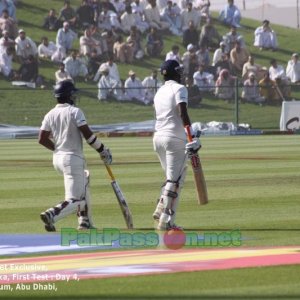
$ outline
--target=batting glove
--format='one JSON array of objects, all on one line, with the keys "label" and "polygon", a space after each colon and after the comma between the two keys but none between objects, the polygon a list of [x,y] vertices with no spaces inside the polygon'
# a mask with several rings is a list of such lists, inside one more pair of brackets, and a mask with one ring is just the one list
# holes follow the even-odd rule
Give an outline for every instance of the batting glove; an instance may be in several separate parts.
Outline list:
[{"label": "batting glove", "polygon": [[189,157],[190,157],[196,154],[201,147],[201,143],[199,138],[193,138],[192,142],[187,143],[185,147],[185,152],[188,156]]},{"label": "batting glove", "polygon": [[105,163],[104,164],[108,165],[112,164],[112,155],[109,148],[106,148],[104,145],[104,149],[100,152],[100,156],[101,160]]}]

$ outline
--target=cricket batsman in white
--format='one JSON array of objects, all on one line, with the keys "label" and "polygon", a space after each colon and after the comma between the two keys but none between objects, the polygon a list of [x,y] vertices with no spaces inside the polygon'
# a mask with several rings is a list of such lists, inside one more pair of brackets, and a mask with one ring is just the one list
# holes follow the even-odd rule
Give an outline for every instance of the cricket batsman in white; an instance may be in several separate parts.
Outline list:
[{"label": "cricket batsman in white", "polygon": [[187,111],[188,99],[188,95],[187,88],[181,84],[182,68],[176,60],[166,60],[161,66],[161,74],[163,75],[165,83],[157,92],[154,98],[154,103],[156,118],[155,132],[153,140],[154,150],[156,151],[162,167],[165,173],[166,180],[162,188],[161,194],[156,208],[153,214],[153,218],[158,222],[156,230],[169,230],[179,228],[175,223],[176,212],[179,201],[180,192],[184,182],[187,166],[187,157],[193,154],[199,150],[201,146],[200,141],[196,136],[191,143],[187,143],[187,138],[184,127],[192,125]]},{"label": "cricket batsman in white", "polygon": [[56,106],[46,114],[42,123],[39,134],[39,143],[53,152],[53,164],[55,169],[64,176],[65,197],[63,201],[42,213],[40,216],[45,225],[46,231],[56,231],[54,223],[63,218],[77,211],[79,225],[77,229],[86,229],[93,228],[93,224],[91,216],[91,207],[89,191],[89,173],[86,169],[86,162],[83,153],[82,135],[88,144],[96,150],[105,164],[112,164],[112,156],[110,151],[93,133],[87,123],[86,119],[82,110],[75,106],[76,94],[77,90],[71,81],[66,80],[58,83],[54,88],[54,95],[58,102]]}]

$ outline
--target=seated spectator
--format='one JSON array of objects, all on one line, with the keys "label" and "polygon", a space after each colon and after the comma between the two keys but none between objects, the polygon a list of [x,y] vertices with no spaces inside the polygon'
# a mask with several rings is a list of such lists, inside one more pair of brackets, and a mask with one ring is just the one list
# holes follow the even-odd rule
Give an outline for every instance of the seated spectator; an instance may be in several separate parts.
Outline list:
[{"label": "seated spectator", "polygon": [[42,37],[41,42],[41,43],[38,47],[38,56],[41,58],[52,58],[53,54],[57,51],[57,47],[51,40],[50,43],[47,37]]},{"label": "seated spectator", "polygon": [[189,26],[190,21],[193,21],[193,23],[196,29],[198,28],[201,22],[201,16],[198,11],[193,8],[193,3],[188,1],[187,8],[182,11],[181,17],[181,21],[182,31],[184,32]]},{"label": "seated spectator", "polygon": [[56,38],[56,46],[64,49],[66,53],[72,49],[72,46],[74,41],[77,37],[77,34],[72,30],[71,30],[68,22],[64,22],[63,25],[63,27],[58,30]]},{"label": "seated spectator", "polygon": [[104,40],[107,47],[107,55],[110,56],[114,55],[113,52],[113,46],[116,41],[116,40],[118,36],[114,31],[110,30],[108,31],[104,31],[102,35]]},{"label": "seated spectator", "polygon": [[114,55],[116,60],[122,63],[126,63],[131,64],[133,60],[133,48],[126,42],[124,42],[123,36],[119,35],[116,40],[113,47]]},{"label": "seated spectator", "polygon": [[14,2],[11,0],[1,0],[0,3],[0,15],[2,15],[3,11],[5,10],[9,11],[8,12],[9,17],[16,21],[16,8]]},{"label": "seated spectator", "polygon": [[135,25],[141,33],[143,33],[149,29],[149,24],[144,20],[144,16],[143,13],[140,13],[139,8],[139,7],[132,5],[136,3],[137,2],[135,2],[131,4],[132,8],[132,14],[134,15],[135,19]]},{"label": "seated spectator", "polygon": [[149,3],[146,7],[144,11],[145,19],[149,26],[157,29],[158,30],[165,30],[169,28],[169,24],[166,22],[161,20],[160,13],[158,8],[156,4],[156,0],[149,0],[148,3]]},{"label": "seated spectator", "polygon": [[193,78],[186,77],[185,81],[185,85],[188,91],[188,103],[189,107],[200,107],[200,104],[202,100],[201,92],[199,90],[198,86],[194,84],[193,79]]},{"label": "seated spectator", "polygon": [[7,31],[3,31],[2,33],[3,35],[1,39],[0,37],[0,53],[4,52],[6,53],[7,48],[15,47],[15,42],[14,40],[9,38],[9,32]]},{"label": "seated spectator", "polygon": [[215,66],[218,62],[222,60],[222,55],[226,53],[225,49],[226,47],[225,42],[223,41],[221,41],[219,45],[221,46],[219,48],[215,50],[213,57],[212,66]]},{"label": "seated spectator", "polygon": [[113,98],[111,99],[121,100],[121,91],[120,86],[118,81],[117,81],[109,75],[109,70],[107,66],[102,66],[100,69],[101,75],[102,75],[98,83],[98,100],[100,101],[104,101],[108,99]]},{"label": "seated spectator", "polygon": [[75,10],[71,7],[70,0],[65,0],[64,2],[64,6],[60,11],[60,13],[58,19],[61,23],[69,22],[68,23],[71,28],[75,28],[76,26],[77,19]]},{"label": "seated spectator", "polygon": [[170,0],[167,1],[167,6],[164,8],[163,9],[161,14],[162,20],[167,22],[169,24],[170,28],[169,28],[173,35],[182,36],[181,25],[181,12],[179,7],[174,3]]},{"label": "seated spectator", "polygon": [[198,65],[204,65],[206,70],[210,65],[210,59],[209,52],[206,46],[205,45],[201,45],[199,49],[196,53],[196,55],[198,59]]},{"label": "seated spectator", "polygon": [[237,32],[237,28],[235,26],[231,26],[231,28],[230,32],[229,32],[223,36],[223,41],[224,41],[226,46],[225,51],[229,53],[235,47],[235,43],[238,41],[240,42],[240,46],[243,48],[245,48],[245,42],[243,36],[241,35]]},{"label": "seated spectator", "polygon": [[144,103],[147,105],[152,104],[153,102],[154,97],[158,89],[158,88],[162,86],[162,82],[159,80],[157,75],[158,75],[157,69],[153,69],[151,75],[144,78],[144,79],[142,82],[143,87],[145,88],[144,92],[145,94]]},{"label": "seated spectator", "polygon": [[72,51],[71,55],[64,60],[65,68],[68,72],[73,80],[78,77],[81,76],[83,76],[86,80],[87,78],[88,72],[87,68],[79,56],[77,51]]},{"label": "seated spectator", "polygon": [[52,61],[58,63],[59,63],[63,62],[67,55],[65,49],[63,47],[59,46],[55,47],[57,48],[56,50],[53,54],[51,58]]},{"label": "seated spectator", "polygon": [[131,31],[130,29],[130,34],[127,38],[127,42],[130,46],[131,47],[133,52],[133,56],[138,60],[142,59],[144,56],[144,51],[142,45],[142,41],[141,33],[138,31],[136,26],[132,26]]},{"label": "seated spectator", "polygon": [[136,18],[134,14],[132,12],[132,8],[129,4],[127,7],[126,5],[125,12],[122,14],[121,19],[121,30],[126,34],[130,33],[131,27],[136,25]]},{"label": "seated spectator", "polygon": [[234,0],[228,0],[228,3],[220,13],[219,18],[219,20],[223,22],[225,24],[231,26],[240,27],[241,14],[240,11],[236,5],[234,5]]},{"label": "seated spectator", "polygon": [[1,73],[8,79],[12,79],[14,73],[12,67],[12,63],[13,57],[15,50],[13,47],[8,47],[5,52],[0,52],[0,73]]},{"label": "seated spectator", "polygon": [[272,59],[270,62],[271,65],[269,69],[269,72],[271,80],[275,81],[282,94],[284,98],[286,98],[290,97],[291,89],[290,82],[287,77],[284,70],[283,66],[277,64],[277,63],[276,59]]},{"label": "seated spectator", "polygon": [[292,83],[300,83],[300,64],[299,57],[298,53],[294,53],[292,56],[291,60],[289,60],[287,66],[286,70],[286,74],[289,79]]},{"label": "seated spectator", "polygon": [[160,55],[163,49],[163,41],[161,35],[158,33],[156,28],[154,27],[153,26],[150,30],[150,32],[147,36],[146,45],[146,52],[149,56],[154,57],[156,57]]},{"label": "seated spectator", "polygon": [[166,54],[166,56],[165,60],[176,60],[179,64],[181,60],[179,50],[179,46],[177,45],[173,45],[171,51]]},{"label": "seated spectator", "polygon": [[17,24],[15,20],[9,16],[8,10],[4,9],[6,10],[3,10],[2,15],[0,19],[0,34],[2,33],[3,36],[3,31],[7,31],[8,33],[9,38],[15,39],[17,35]]},{"label": "seated spectator", "polygon": [[234,85],[234,78],[232,77],[227,69],[223,69],[219,74],[219,76],[216,82],[216,84],[215,95],[219,98],[225,100],[232,100],[234,97],[235,92]]},{"label": "seated spectator", "polygon": [[98,81],[101,75],[101,70],[106,66],[109,70],[109,75],[114,79],[119,82],[120,85],[121,83],[121,81],[117,64],[115,62],[114,64],[114,59],[113,55],[108,58],[108,61],[100,65],[100,66],[93,80],[96,81]]},{"label": "seated spectator", "polygon": [[34,56],[33,55],[29,55],[23,62],[20,67],[18,71],[16,73],[16,79],[21,80],[27,82],[37,82],[38,76],[38,63]]},{"label": "seated spectator", "polygon": [[[117,14],[118,18],[120,18],[120,16],[124,13],[126,5],[125,4],[125,0],[124,2],[119,0],[111,0],[111,2],[115,8],[115,10]],[[127,1],[127,2],[129,6],[129,1]]]},{"label": "seated spectator", "polygon": [[194,45],[191,44],[187,46],[187,52],[184,53],[182,57],[183,70],[184,76],[189,78],[193,78],[193,74],[195,73],[198,68],[198,58],[196,54],[196,49]]},{"label": "seated spectator", "polygon": [[264,72],[262,69],[262,67],[254,62],[254,58],[251,54],[248,58],[248,60],[243,66],[242,76],[243,80],[244,80],[248,79],[249,75],[249,73],[254,73],[255,75],[255,77],[258,81],[263,78],[264,74]]},{"label": "seated spectator", "polygon": [[199,90],[202,92],[209,92],[214,91],[214,85],[213,75],[209,73],[204,71],[205,69],[205,64],[204,66],[203,64],[199,66],[198,71],[195,72],[193,76],[194,82],[194,84],[198,86]]},{"label": "seated spectator", "polygon": [[78,24],[80,28],[85,29],[89,27],[90,25],[94,24],[94,12],[93,8],[89,5],[88,0],[82,0],[81,6],[77,8],[76,12],[76,16]]},{"label": "seated spectator", "polygon": [[43,28],[44,28],[51,31],[56,31],[61,27],[61,23],[56,16],[56,12],[55,9],[50,9],[48,14],[46,18],[44,19]]},{"label": "seated spectator", "polygon": [[96,50],[92,50],[91,54],[88,58],[87,67],[88,71],[89,79],[93,80],[93,77],[94,79],[96,73],[100,66],[102,61],[100,56],[98,54]]},{"label": "seated spectator", "polygon": [[255,73],[250,73],[248,74],[248,78],[249,79],[245,80],[241,97],[243,102],[248,102],[252,103],[261,104],[265,102],[265,98],[264,97],[260,95],[260,89],[257,81],[255,77]]},{"label": "seated spectator", "polygon": [[55,77],[56,83],[58,83],[65,80],[69,80],[73,82],[73,80],[71,76],[67,70],[65,70],[65,65],[62,61],[60,64],[59,62],[59,67],[58,71],[55,72]]},{"label": "seated spectator", "polygon": [[84,35],[79,39],[80,49],[80,54],[81,54],[85,56],[90,56],[92,51],[95,50],[97,51],[97,55],[101,55],[102,53],[102,51],[100,41],[98,41],[92,37],[92,33],[90,29],[86,29],[84,32]]},{"label": "seated spectator", "polygon": [[102,11],[99,16],[98,19],[98,27],[101,29],[109,31],[113,31],[117,30],[121,28],[120,22],[119,22],[117,13],[114,11],[109,9],[109,6],[107,2],[104,2],[102,5]]},{"label": "seated spectator", "polygon": [[183,33],[183,38],[182,43],[184,47],[186,47],[190,44],[195,45],[193,46],[198,46],[199,42],[199,33],[197,29],[195,28],[194,23],[193,21],[190,21],[188,25],[188,27]]},{"label": "seated spectator", "polygon": [[243,67],[244,65],[247,61],[249,57],[249,53],[246,48],[242,48],[240,43],[238,40],[235,45],[235,48],[232,49],[230,53],[230,58],[232,65],[233,63],[234,73],[236,75],[241,75],[242,73]]},{"label": "seated spectator", "polygon": [[129,76],[126,80],[124,85],[125,89],[125,96],[126,100],[147,104],[143,101],[145,101],[145,98],[144,89],[140,79],[135,77],[137,76],[136,75],[134,71],[130,70],[128,74]]},{"label": "seated spectator", "polygon": [[210,5],[210,0],[199,0],[198,2],[197,11],[198,9],[202,18],[203,16],[206,20],[206,21],[210,20],[210,9],[209,11]]},{"label": "seated spectator", "polygon": [[[107,42],[105,36],[105,35],[97,26],[93,25],[91,25],[89,29],[90,33],[91,31],[91,36],[98,44],[99,48],[97,51],[103,60],[107,60],[108,56],[108,49]],[[100,48],[100,53],[99,51]]]},{"label": "seated spectator", "polygon": [[[16,54],[20,63],[24,62],[28,63],[28,60],[29,56],[34,56],[34,58],[37,54],[37,47],[35,43],[30,39],[32,38],[26,37],[26,32],[22,29],[19,30],[19,35],[15,40],[15,44]],[[30,63],[32,63],[32,60],[30,60]]]},{"label": "seated spectator", "polygon": [[278,45],[277,41],[277,37],[276,33],[272,30],[270,26],[270,22],[267,20],[263,20],[263,25],[257,28],[254,33],[255,38],[254,45],[255,46],[260,48],[260,50],[266,49],[270,49],[274,51],[277,50]]},{"label": "seated spectator", "polygon": [[234,72],[234,68],[232,63],[230,59],[230,55],[227,53],[223,53],[221,56],[221,60],[216,63],[214,67],[215,73],[215,77],[218,77],[220,72],[224,69],[225,69],[229,70],[230,74],[233,74]]},{"label": "seated spectator", "polygon": [[219,45],[219,44],[222,39],[217,30],[213,25],[210,19],[208,19],[208,21],[206,23],[202,28],[200,35],[200,45],[206,46],[208,48],[216,49]]},{"label": "seated spectator", "polygon": [[260,93],[260,94],[266,101],[266,103],[271,104],[279,104],[281,100],[277,89],[276,82],[270,79],[269,73],[270,72],[266,71],[263,79],[259,81]]}]

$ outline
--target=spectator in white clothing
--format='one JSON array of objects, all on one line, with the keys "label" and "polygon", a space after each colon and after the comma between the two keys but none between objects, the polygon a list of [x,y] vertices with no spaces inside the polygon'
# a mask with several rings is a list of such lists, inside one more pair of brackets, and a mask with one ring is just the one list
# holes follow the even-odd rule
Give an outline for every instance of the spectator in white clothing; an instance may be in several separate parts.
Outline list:
[{"label": "spectator in white clothing", "polygon": [[87,80],[88,71],[87,68],[79,56],[77,51],[72,51],[70,56],[65,59],[64,61],[65,67],[68,72],[72,78],[73,80],[77,77],[82,76]]},{"label": "spectator in white clothing", "polygon": [[165,61],[170,60],[176,60],[179,64],[181,60],[179,50],[179,46],[177,45],[173,45],[171,51],[166,54],[166,56]]},{"label": "spectator in white clothing", "polygon": [[221,46],[219,48],[215,50],[213,57],[212,66],[214,66],[219,62],[222,60],[222,55],[226,53],[226,45],[224,41],[221,41],[219,45]]},{"label": "spectator in white clothing", "polygon": [[68,22],[64,22],[63,25],[63,27],[58,30],[56,38],[56,43],[57,47],[61,47],[62,48],[67,52],[71,49],[74,41],[77,37],[77,35],[75,32],[71,30]]},{"label": "spectator in white clothing", "polygon": [[144,88],[139,78],[136,78],[136,75],[134,71],[132,70],[130,70],[128,74],[129,76],[126,80],[124,85],[125,89],[125,94],[126,100],[137,102],[141,103],[141,102],[145,104],[144,99],[145,94],[144,93]]},{"label": "spectator in white clothing", "polygon": [[299,55],[298,53],[294,53],[292,56],[291,60],[289,60],[287,65],[286,72],[287,77],[291,80],[292,83],[300,83],[300,66]]},{"label": "spectator in white clothing", "polygon": [[13,77],[12,62],[13,57],[15,49],[11,47],[9,48],[7,48],[5,52],[1,52],[0,55],[0,73],[2,73],[6,78],[10,79]]},{"label": "spectator in white clothing", "polygon": [[13,39],[9,38],[9,32],[5,30],[1,33],[4,35],[0,38],[0,53],[5,52],[6,52],[7,48],[14,47],[15,47],[15,41]]},{"label": "spectator in white clothing", "polygon": [[55,74],[56,84],[60,82],[65,80],[69,80],[73,82],[74,82],[72,78],[67,70],[65,70],[65,65],[62,61],[59,65],[59,70],[55,72]]},{"label": "spectator in white clothing", "polygon": [[56,51],[57,49],[56,45],[51,41],[49,42],[48,38],[46,37],[42,37],[41,42],[41,43],[38,47],[38,56],[41,58],[51,58]]},{"label": "spectator in white clothing", "polygon": [[260,50],[266,49],[270,49],[274,51],[278,48],[277,36],[274,30],[270,27],[270,23],[268,20],[264,20],[261,26],[256,29],[254,33],[255,38],[254,45],[255,46],[260,48]]},{"label": "spectator in white clothing", "polygon": [[242,99],[242,101],[247,102],[253,103],[260,104],[260,105],[265,102],[265,98],[264,97],[260,95],[260,90],[259,85],[256,79],[255,74],[256,73],[249,73],[248,78],[244,83],[244,85],[241,97]]},{"label": "spectator in white clothing", "polygon": [[95,75],[94,79],[93,79],[95,82],[99,80],[102,71],[101,70],[105,67],[103,66],[107,66],[109,70],[109,75],[114,79],[121,84],[121,82],[118,67],[116,63],[114,63],[114,59],[113,56],[110,56],[108,59],[108,61],[100,65],[100,66],[96,74]]},{"label": "spectator in white clothing", "polygon": [[201,64],[198,69],[199,70],[195,72],[193,76],[194,82],[194,84],[198,86],[199,90],[202,92],[213,92],[215,83],[214,82],[214,77],[213,75],[209,73],[204,71],[205,69],[205,65],[203,64]]},{"label": "spectator in white clothing", "polygon": [[33,57],[37,56],[37,47],[35,43],[30,39],[32,38],[26,37],[26,32],[22,29],[20,29],[19,32],[19,36],[15,39],[15,43],[16,55],[17,56],[20,63],[22,63],[26,61],[30,55],[35,56]]},{"label": "spectator in white clothing", "polygon": [[146,105],[149,105],[153,103],[153,100],[158,88],[162,86],[162,82],[159,80],[157,75],[158,75],[157,69],[153,69],[151,75],[144,78],[144,79],[142,82],[142,84],[145,89],[145,96],[144,101]]},{"label": "spectator in white clothing", "polygon": [[187,5],[187,9],[184,10],[181,15],[181,21],[182,31],[184,31],[189,28],[189,25],[190,21],[194,21],[192,22],[197,30],[201,22],[201,16],[199,12],[193,8],[193,3],[189,1]]},{"label": "spectator in white clothing", "polygon": [[161,18],[159,10],[156,4],[156,0],[148,0],[149,4],[146,7],[144,11],[145,19],[149,25],[149,26],[157,29],[158,30],[165,30],[169,28],[170,27],[168,23],[169,22],[162,21]]}]

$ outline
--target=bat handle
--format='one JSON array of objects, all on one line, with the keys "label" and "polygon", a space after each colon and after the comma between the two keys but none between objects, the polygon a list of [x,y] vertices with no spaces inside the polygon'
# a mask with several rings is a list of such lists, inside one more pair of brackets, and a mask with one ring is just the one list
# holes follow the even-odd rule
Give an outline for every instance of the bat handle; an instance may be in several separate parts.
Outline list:
[{"label": "bat handle", "polygon": [[191,127],[192,126],[186,125],[185,127],[185,131],[187,136],[188,142],[192,142],[193,138],[192,140]]},{"label": "bat handle", "polygon": [[110,167],[110,165],[109,167],[106,163],[105,166],[110,177],[112,181],[115,181],[115,178]]}]

